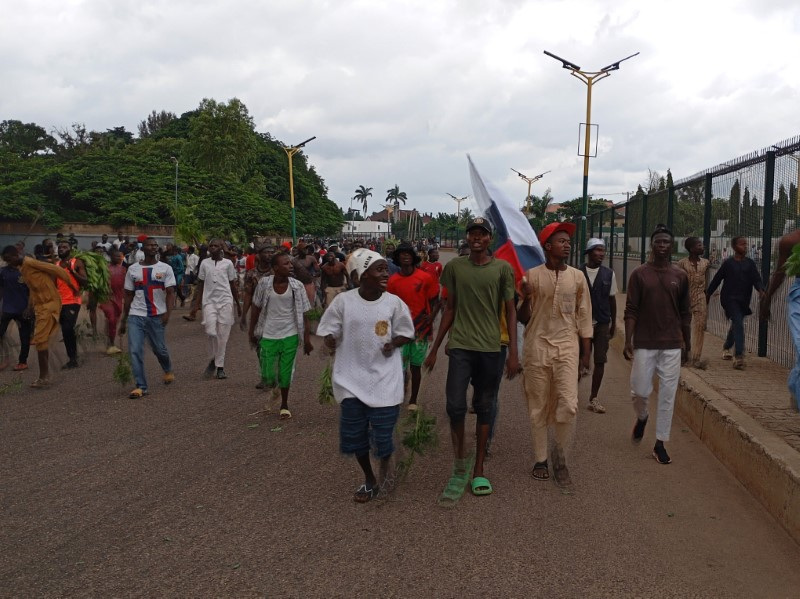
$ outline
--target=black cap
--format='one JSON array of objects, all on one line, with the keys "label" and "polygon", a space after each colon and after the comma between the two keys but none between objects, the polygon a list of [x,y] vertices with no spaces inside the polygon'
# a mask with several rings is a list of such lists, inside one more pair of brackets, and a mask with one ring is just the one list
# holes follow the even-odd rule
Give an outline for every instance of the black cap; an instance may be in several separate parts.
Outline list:
[{"label": "black cap", "polygon": [[474,217],[468,224],[466,228],[467,232],[474,228],[481,228],[491,235],[493,232],[493,228],[489,220],[485,218],[481,217]]},{"label": "black cap", "polygon": [[413,263],[416,267],[421,261],[421,259],[418,255],[415,249],[411,244],[406,242],[402,242],[394,251],[392,257],[393,261],[396,265],[400,265],[399,257],[402,252],[406,252],[410,253],[413,257]]}]

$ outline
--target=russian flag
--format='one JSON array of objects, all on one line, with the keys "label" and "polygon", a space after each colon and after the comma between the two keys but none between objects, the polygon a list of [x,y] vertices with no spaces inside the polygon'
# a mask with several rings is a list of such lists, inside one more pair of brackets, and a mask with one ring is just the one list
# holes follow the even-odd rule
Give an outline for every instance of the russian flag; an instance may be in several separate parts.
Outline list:
[{"label": "russian flag", "polygon": [[492,224],[495,230],[494,237],[496,245],[493,255],[510,263],[514,271],[517,285],[527,270],[544,263],[544,254],[536,234],[526,218],[513,201],[491,183],[480,176],[469,155],[467,155],[473,194],[479,209]]}]

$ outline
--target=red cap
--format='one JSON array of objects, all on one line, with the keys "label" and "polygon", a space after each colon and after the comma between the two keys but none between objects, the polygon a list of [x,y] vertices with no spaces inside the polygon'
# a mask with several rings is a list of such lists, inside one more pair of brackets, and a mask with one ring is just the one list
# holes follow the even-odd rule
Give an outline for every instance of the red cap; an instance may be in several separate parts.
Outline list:
[{"label": "red cap", "polygon": [[292,247],[292,243],[288,241],[286,241],[281,244],[285,249],[289,249],[289,251]]},{"label": "red cap", "polygon": [[137,236],[137,242],[143,242],[147,240],[147,235],[143,234],[139,234],[141,235]]},{"label": "red cap", "polygon": [[568,222],[555,222],[549,224],[542,229],[539,234],[539,238],[540,244],[544,245],[553,234],[562,231],[567,232],[570,236],[574,235],[577,228],[575,224]]}]

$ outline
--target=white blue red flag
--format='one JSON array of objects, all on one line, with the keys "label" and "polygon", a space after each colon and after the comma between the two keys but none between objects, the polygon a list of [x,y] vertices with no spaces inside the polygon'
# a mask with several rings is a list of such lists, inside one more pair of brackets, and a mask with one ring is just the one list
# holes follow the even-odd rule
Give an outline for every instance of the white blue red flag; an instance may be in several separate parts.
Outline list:
[{"label": "white blue red flag", "polygon": [[526,271],[544,262],[544,254],[536,234],[527,219],[514,202],[488,180],[484,180],[477,171],[469,155],[467,155],[473,192],[479,209],[492,224],[495,230],[494,237],[497,246],[493,253],[498,258],[503,259],[510,263],[515,273],[515,277],[517,284]]}]

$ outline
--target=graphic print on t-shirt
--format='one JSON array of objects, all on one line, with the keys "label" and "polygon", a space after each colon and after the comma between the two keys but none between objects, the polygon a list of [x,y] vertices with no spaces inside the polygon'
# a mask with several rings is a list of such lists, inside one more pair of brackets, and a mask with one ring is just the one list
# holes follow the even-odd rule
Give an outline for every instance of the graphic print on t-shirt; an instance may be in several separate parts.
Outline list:
[{"label": "graphic print on t-shirt", "polygon": [[389,323],[385,320],[381,320],[375,323],[375,331],[376,335],[380,336],[384,336],[388,334],[389,328]]},{"label": "graphic print on t-shirt", "polygon": [[134,282],[135,289],[143,291],[148,316],[154,316],[158,315],[158,310],[155,304],[154,293],[157,289],[165,291],[165,272],[158,272],[153,275],[154,268],[142,267],[142,280]]}]

